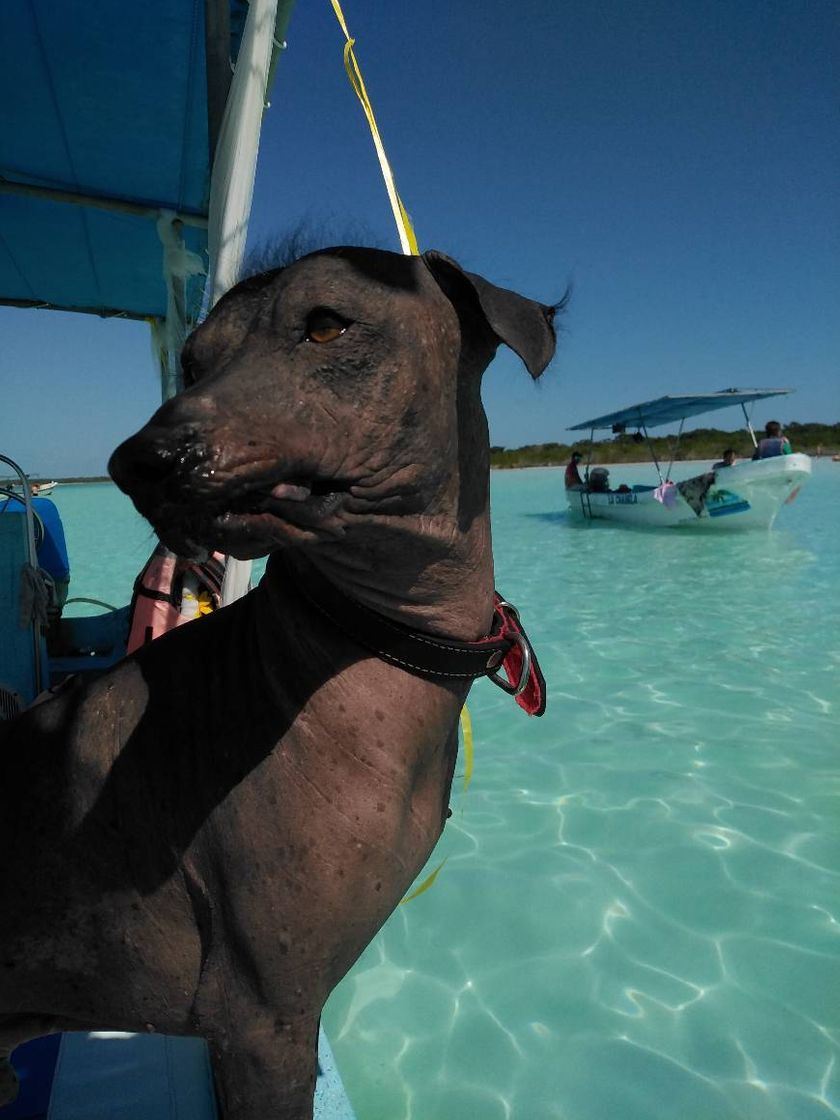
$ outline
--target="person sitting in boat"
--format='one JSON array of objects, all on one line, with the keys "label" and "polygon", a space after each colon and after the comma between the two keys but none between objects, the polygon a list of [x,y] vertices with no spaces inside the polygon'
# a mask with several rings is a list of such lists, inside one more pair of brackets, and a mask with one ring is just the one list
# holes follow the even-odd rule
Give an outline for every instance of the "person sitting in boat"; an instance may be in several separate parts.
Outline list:
[{"label": "person sitting in boat", "polygon": [[570,459],[565,469],[564,483],[566,489],[584,489],[585,485],[584,481],[580,474],[578,465],[582,458],[582,454],[578,451],[574,451],[571,455]]},{"label": "person sitting in boat", "polygon": [[712,470],[717,470],[728,467],[734,466],[736,462],[736,454],[735,450],[731,448],[726,448],[722,454],[722,459],[719,461],[713,464]]},{"label": "person sitting in boat", "polygon": [[[38,566],[51,577],[55,591],[48,608],[51,624],[57,623],[67,598],[70,579],[70,569],[63,525],[58,509],[50,499],[36,496],[30,498],[35,522],[35,538]],[[6,498],[0,505],[0,512],[22,512],[26,509],[23,497],[15,495]],[[34,485],[29,489],[34,492]]]},{"label": "person sitting in boat", "polygon": [[610,491],[609,476],[609,469],[602,467],[596,467],[589,472],[589,490],[596,493],[600,492],[605,493]]},{"label": "person sitting in boat", "polygon": [[752,457],[753,460],[768,458],[793,453],[789,440],[784,436],[782,426],[778,421],[769,421],[765,427],[765,436],[760,440]]}]

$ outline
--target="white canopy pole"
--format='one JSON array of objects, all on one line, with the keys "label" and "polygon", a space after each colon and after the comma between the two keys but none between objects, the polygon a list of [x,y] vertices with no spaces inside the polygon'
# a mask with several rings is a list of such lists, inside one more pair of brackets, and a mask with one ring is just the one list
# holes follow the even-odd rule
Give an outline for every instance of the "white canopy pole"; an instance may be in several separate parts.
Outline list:
[{"label": "white canopy pole", "polygon": [[[250,0],[246,22],[221,126],[212,170],[208,233],[209,253],[208,291],[210,308],[238,281],[243,260],[255,178],[261,128],[271,62],[277,14],[277,0]],[[222,589],[222,604],[227,604],[244,595],[250,583],[251,563],[228,558]]]},{"label": "white canopy pole", "polygon": [[238,280],[244,254],[255,177],[260,135],[277,17],[277,0],[250,0],[246,22],[221,127],[212,170],[208,233],[210,266],[209,275],[210,307]]}]

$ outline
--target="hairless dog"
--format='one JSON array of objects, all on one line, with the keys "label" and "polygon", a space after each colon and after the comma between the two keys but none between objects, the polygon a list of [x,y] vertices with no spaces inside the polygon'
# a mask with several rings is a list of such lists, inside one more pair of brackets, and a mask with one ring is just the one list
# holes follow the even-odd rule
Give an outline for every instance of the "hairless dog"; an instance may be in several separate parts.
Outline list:
[{"label": "hairless dog", "polygon": [[182,359],[187,387],[112,455],[110,472],[172,550],[194,558],[213,548],[243,559],[271,554],[263,581],[241,601],[148,644],[91,684],[72,683],[2,728],[0,940],[0,1053],[51,1029],[110,1029],[203,1035],[210,1046],[221,1113],[228,1120],[310,1120],[318,1024],[324,1001],[403,896],[442,833],[457,748],[458,717],[473,678],[497,670],[503,655],[538,694],[539,681],[514,615],[495,604],[489,517],[489,449],[479,381],[501,341],[515,350],[536,379],[554,353],[553,308],[496,287],[434,251],[414,259],[378,250],[337,247],[241,282],[226,295],[187,342]]}]

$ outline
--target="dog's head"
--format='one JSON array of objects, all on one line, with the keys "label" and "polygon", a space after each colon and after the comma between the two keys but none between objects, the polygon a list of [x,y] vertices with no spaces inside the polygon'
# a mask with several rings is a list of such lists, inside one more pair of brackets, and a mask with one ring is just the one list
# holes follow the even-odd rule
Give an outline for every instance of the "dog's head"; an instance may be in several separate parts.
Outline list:
[{"label": "dog's head", "polygon": [[434,251],[415,258],[373,249],[337,248],[311,254],[292,265],[242,281],[225,295],[186,343],[182,357],[186,391],[160,407],[145,427],[115,450],[108,467],[113,477],[172,550],[191,556],[215,548],[245,560],[295,542],[314,543],[347,535],[366,520],[437,514],[449,503],[463,512],[463,489],[475,474],[486,488],[487,438],[479,391],[480,376],[502,341],[516,351],[536,379],[554,353],[553,307],[539,304],[463,271],[454,261]]}]

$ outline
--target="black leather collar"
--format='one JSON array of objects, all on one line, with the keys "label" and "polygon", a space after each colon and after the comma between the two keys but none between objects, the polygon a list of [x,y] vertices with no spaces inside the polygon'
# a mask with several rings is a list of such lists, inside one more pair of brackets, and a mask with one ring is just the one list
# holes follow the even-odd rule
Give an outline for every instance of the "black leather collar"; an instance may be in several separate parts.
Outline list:
[{"label": "black leather collar", "polygon": [[488,635],[474,643],[440,637],[413,629],[389,619],[347,595],[325,578],[310,568],[304,573],[295,569],[294,580],[312,606],[344,633],[383,660],[420,676],[440,680],[473,680],[485,675],[511,695],[528,714],[542,715],[545,709],[545,682],[532,647],[522,627],[517,610],[496,593],[492,628]]}]

